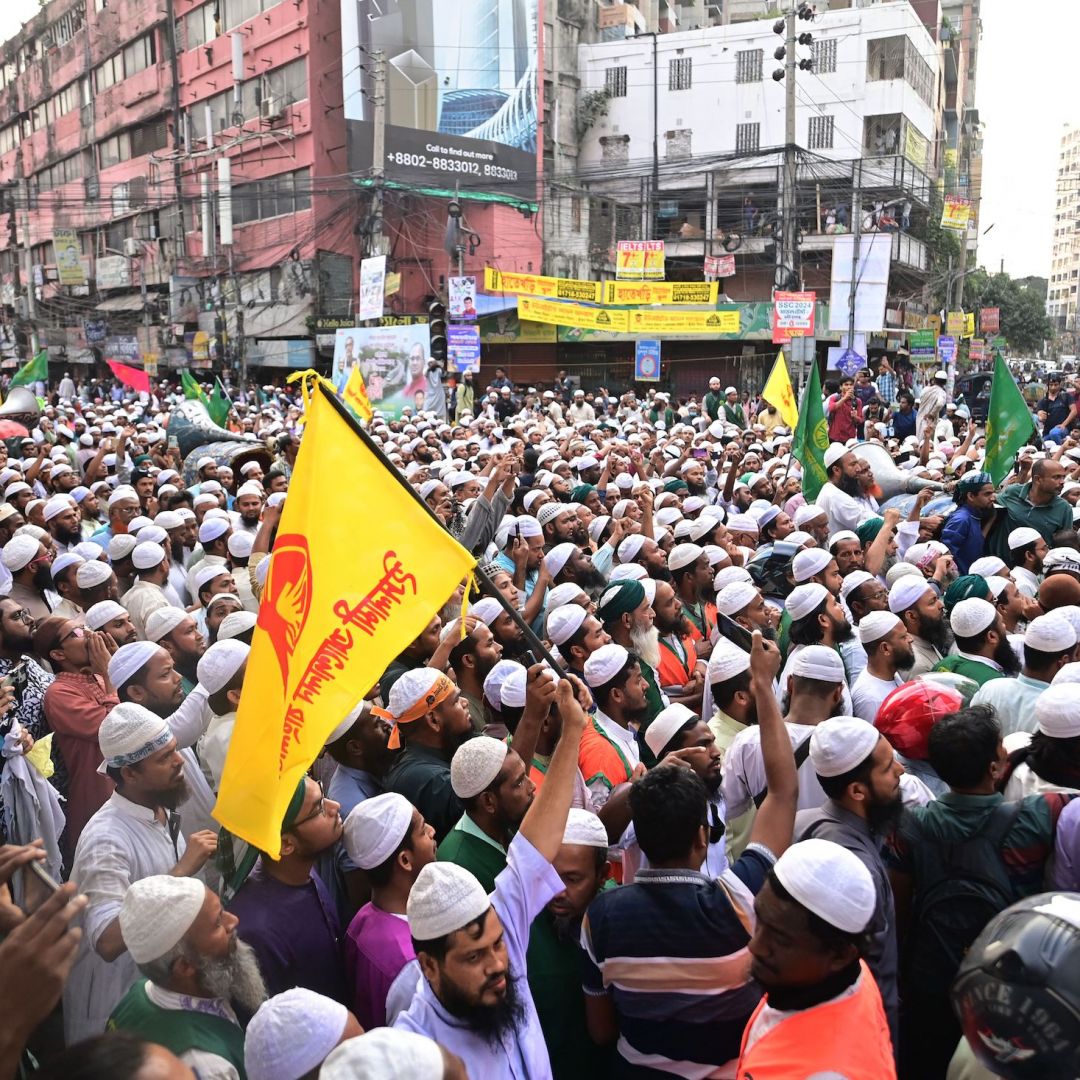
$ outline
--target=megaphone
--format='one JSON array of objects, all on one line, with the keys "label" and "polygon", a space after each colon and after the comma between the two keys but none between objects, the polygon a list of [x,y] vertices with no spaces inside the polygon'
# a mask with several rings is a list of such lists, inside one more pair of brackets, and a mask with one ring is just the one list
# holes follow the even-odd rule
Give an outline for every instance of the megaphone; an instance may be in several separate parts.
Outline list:
[{"label": "megaphone", "polygon": [[927,488],[938,491],[946,491],[946,484],[916,476],[897,467],[887,449],[881,443],[863,442],[855,445],[850,451],[868,462],[873,473],[876,484],[880,491],[879,502],[898,495],[911,494]]},{"label": "megaphone", "polygon": [[265,475],[274,460],[263,442],[228,431],[213,422],[203,404],[194,400],[185,400],[172,409],[167,431],[169,437],[175,437],[184,459],[182,471],[185,486],[191,486],[198,482],[197,461],[204,456],[211,457],[220,465],[227,465],[237,470],[249,461],[258,461]]}]

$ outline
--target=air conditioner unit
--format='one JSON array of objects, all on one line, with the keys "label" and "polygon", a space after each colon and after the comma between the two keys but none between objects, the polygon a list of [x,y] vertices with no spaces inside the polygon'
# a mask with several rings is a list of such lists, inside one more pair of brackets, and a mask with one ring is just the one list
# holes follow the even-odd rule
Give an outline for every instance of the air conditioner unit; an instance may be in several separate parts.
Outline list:
[{"label": "air conditioner unit", "polygon": [[283,113],[284,103],[282,97],[278,95],[268,95],[263,98],[260,107],[260,114],[263,119],[270,119],[278,117]]},{"label": "air conditioner unit", "polygon": [[140,239],[133,237],[124,238],[123,247],[124,255],[128,257],[139,257],[142,253],[142,245]]}]

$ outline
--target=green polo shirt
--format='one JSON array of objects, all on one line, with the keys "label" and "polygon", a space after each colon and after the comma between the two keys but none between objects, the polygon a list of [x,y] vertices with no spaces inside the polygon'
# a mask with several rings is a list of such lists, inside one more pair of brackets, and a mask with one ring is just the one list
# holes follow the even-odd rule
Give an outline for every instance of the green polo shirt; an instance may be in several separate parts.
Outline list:
[{"label": "green polo shirt", "polygon": [[1031,484],[1010,484],[1002,490],[997,500],[1008,512],[1010,530],[1021,527],[1030,527],[1036,529],[1051,547],[1053,534],[1058,531],[1073,529],[1072,506],[1061,497],[1055,497],[1048,505],[1036,506],[1029,501]]},{"label": "green polo shirt", "polygon": [[507,850],[486,834],[466,813],[460,819],[444,840],[438,844],[437,860],[456,864],[470,871],[488,893],[494,892],[495,879],[507,865]]},{"label": "green polo shirt", "polygon": [[932,670],[936,672],[952,672],[970,679],[980,686],[989,681],[1006,677],[1002,671],[985,663],[955,654],[950,654],[942,659]]}]

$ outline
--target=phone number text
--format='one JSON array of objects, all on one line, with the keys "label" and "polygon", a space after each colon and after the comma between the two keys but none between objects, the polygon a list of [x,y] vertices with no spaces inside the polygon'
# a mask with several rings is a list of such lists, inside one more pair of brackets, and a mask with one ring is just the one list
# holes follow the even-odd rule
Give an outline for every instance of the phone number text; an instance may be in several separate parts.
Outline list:
[{"label": "phone number text", "polygon": [[518,171],[500,166],[447,158],[400,152],[387,153],[387,160],[401,166],[444,172],[479,176],[514,181],[518,179]]}]

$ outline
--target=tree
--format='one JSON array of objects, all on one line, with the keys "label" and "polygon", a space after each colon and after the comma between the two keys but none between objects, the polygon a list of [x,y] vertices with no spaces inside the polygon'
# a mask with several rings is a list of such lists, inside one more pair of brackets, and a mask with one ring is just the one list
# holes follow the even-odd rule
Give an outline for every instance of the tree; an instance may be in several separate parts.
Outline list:
[{"label": "tree", "polygon": [[1052,326],[1045,312],[1045,279],[1039,278],[1012,279],[1008,274],[1000,273],[991,275],[981,268],[966,275],[964,291],[966,308],[975,311],[982,307],[999,307],[1001,333],[1013,348],[1025,352],[1033,352],[1041,347],[1045,339],[1052,335]]}]

